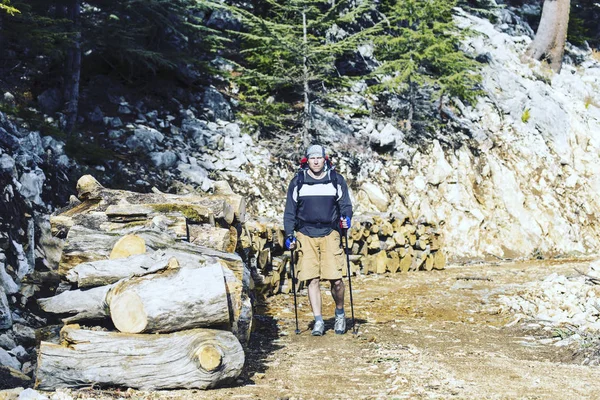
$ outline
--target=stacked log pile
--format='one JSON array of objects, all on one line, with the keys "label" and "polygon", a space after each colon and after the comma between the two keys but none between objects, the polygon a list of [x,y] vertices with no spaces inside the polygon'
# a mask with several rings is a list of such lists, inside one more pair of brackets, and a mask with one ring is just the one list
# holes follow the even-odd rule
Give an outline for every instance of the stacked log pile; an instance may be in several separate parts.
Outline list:
[{"label": "stacked log pile", "polygon": [[351,250],[351,254],[355,254],[355,270],[360,266],[361,273],[365,274],[369,273],[404,272],[422,270],[443,269],[446,264],[446,259],[441,247],[441,235],[434,224],[423,221],[412,222],[406,215],[395,213],[389,214],[376,214],[356,216],[353,227],[348,231],[348,245]]},{"label": "stacked log pile", "polygon": [[[148,390],[175,388],[209,388],[234,379],[240,374],[244,361],[243,344],[248,341],[252,319],[251,295],[267,296],[291,291],[291,255],[284,247],[283,222],[261,217],[246,219],[244,198],[233,193],[226,182],[218,182],[213,195],[173,195],[156,190],[146,194],[103,188],[92,176],[84,176],[78,182],[78,198],[73,199],[70,205],[50,218],[53,234],[65,240],[58,269],[62,281],[56,295],[38,301],[45,312],[59,316],[65,324],[58,343],[41,342],[37,370],[37,386],[42,389],[95,385],[104,386],[124,386]],[[347,234],[352,274],[391,273],[444,268],[445,261],[436,227],[423,222],[413,223],[405,215],[393,214],[356,215]]]},{"label": "stacked log pile", "polygon": [[[412,221],[405,215],[397,213],[356,215],[352,222],[352,226],[348,231],[348,242],[350,270],[353,275],[375,273],[379,274],[415,271],[428,271],[445,268],[446,258],[441,246],[442,238],[435,224],[422,221]],[[248,220],[244,226],[245,246],[251,248],[252,270],[252,276],[256,293],[266,296],[278,293],[289,293],[292,287],[291,280],[291,265],[290,252],[284,249],[284,234],[282,222],[263,218]],[[304,286],[300,282],[296,289],[301,290]],[[345,269],[344,276],[348,275]]]},{"label": "stacked log pile", "polygon": [[248,254],[251,276],[251,285],[254,294],[263,297],[279,293],[288,293],[291,286],[289,279],[291,277],[289,252],[284,249],[285,236],[282,222],[263,217],[247,220],[243,228],[242,247]]},{"label": "stacked log pile", "polygon": [[[103,188],[92,176],[84,176],[78,182],[78,199],[73,199],[71,206],[50,218],[54,234],[65,239],[58,271],[62,280],[59,294],[38,301],[44,311],[61,316],[64,323],[59,343],[42,342],[39,348],[36,385],[40,388],[50,390],[61,387],[98,386],[123,386],[148,390],[179,388],[210,388],[238,378],[244,363],[243,343],[248,340],[252,317],[248,280],[243,261],[235,252],[238,242],[238,234],[245,219],[245,200],[231,191],[226,183],[218,183],[215,195],[176,195],[158,192],[144,194]],[[75,324],[85,324],[86,330]]]}]

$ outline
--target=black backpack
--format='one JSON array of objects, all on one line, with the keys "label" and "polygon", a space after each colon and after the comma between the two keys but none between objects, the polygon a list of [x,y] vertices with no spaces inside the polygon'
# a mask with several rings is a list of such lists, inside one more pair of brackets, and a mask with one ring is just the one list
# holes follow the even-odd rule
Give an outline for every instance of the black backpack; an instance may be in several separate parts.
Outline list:
[{"label": "black backpack", "polygon": [[[336,202],[339,208],[338,200],[339,196],[338,189],[338,183],[336,170],[328,156],[325,156],[325,161],[329,178],[329,181],[325,183],[331,183],[334,185],[336,192]],[[300,163],[300,167],[296,174],[297,180],[297,184],[296,188],[299,196],[300,189],[301,189],[305,182],[305,175],[308,170],[308,160],[305,156]]]},{"label": "black backpack", "polygon": [[[339,203],[338,183],[337,174],[333,165],[331,161],[328,156],[325,156],[326,163],[329,180],[327,183],[331,183],[334,185],[336,193],[335,202],[337,209],[338,213],[341,217],[341,211]],[[309,169],[308,164],[308,160],[305,156],[300,163],[300,167],[296,174],[297,181],[296,188],[298,195],[298,200],[299,198],[300,190],[305,182],[305,175]],[[297,215],[298,209],[296,209],[296,221],[297,219]]]}]

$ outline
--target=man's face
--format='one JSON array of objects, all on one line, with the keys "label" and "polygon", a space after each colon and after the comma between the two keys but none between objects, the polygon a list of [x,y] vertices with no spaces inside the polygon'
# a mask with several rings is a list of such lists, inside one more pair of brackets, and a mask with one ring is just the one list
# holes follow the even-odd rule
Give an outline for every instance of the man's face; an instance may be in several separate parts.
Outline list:
[{"label": "man's face", "polygon": [[311,171],[316,174],[320,173],[323,170],[325,162],[325,158],[321,156],[311,156],[308,160],[308,165]]}]

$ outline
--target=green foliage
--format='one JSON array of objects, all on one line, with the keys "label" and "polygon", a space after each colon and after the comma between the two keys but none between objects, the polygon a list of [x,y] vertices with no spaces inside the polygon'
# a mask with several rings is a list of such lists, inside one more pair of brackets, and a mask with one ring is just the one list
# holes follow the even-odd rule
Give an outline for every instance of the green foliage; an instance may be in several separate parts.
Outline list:
[{"label": "green foliage", "polygon": [[20,12],[5,21],[3,32],[7,42],[11,43],[16,48],[29,50],[21,57],[25,62],[38,56],[47,56],[53,61],[62,59],[70,42],[68,28],[72,22],[61,15],[57,14],[57,8],[51,8],[46,1],[30,1],[16,0],[12,3]]},{"label": "green foliage", "polygon": [[411,85],[437,87],[437,96],[448,94],[469,101],[474,101],[480,92],[475,89],[481,78],[477,72],[479,65],[476,61],[468,57],[459,48],[461,37],[452,19],[452,9],[455,5],[456,1],[434,0],[430,1],[414,0],[387,0],[382,3],[385,18],[376,26],[379,33],[374,40],[376,58],[381,61],[381,65],[373,74],[380,82],[371,88],[374,93],[384,92],[401,94],[407,92]]},{"label": "green foliage", "polygon": [[[374,78],[375,84],[370,87],[370,93],[403,95],[420,86],[434,87],[435,96],[455,96],[472,103],[480,93],[477,88],[480,81],[479,64],[465,55],[459,48],[462,37],[453,21],[452,10],[457,1],[430,0],[383,0],[379,2],[365,1],[361,2],[317,0],[264,0],[254,3],[253,12],[235,7],[230,9],[243,21],[243,32],[230,32],[239,44],[239,50],[229,56],[236,69],[232,75],[244,120],[255,125],[289,129],[299,125],[304,115],[306,96],[310,104],[319,103],[340,108],[338,99],[347,93],[350,85],[357,79]],[[337,62],[357,52],[358,47],[365,44],[374,46],[375,58],[381,65],[369,76],[340,75]]]},{"label": "green foliage", "polygon": [[[432,88],[435,96],[457,96],[464,100],[474,101],[479,92],[475,89],[479,81],[478,64],[458,49],[461,37],[452,20],[452,9],[456,1],[425,0],[257,0],[237,6],[211,0],[92,0],[81,2],[80,24],[75,24],[66,16],[64,0],[0,0],[1,9],[15,8],[21,12],[4,19],[2,36],[13,48],[23,52],[25,62],[36,63],[43,54],[43,65],[34,95],[50,86],[58,86],[64,75],[64,62],[76,36],[81,34],[83,58],[81,84],[83,89],[90,75],[113,73],[129,84],[148,84],[155,75],[172,77],[182,64],[191,65],[209,79],[216,76],[208,63],[218,55],[224,55],[232,64],[230,94],[238,100],[241,119],[248,124],[282,130],[296,129],[307,118],[306,107],[316,103],[344,113],[369,113],[367,109],[354,110],[344,109],[339,97],[347,94],[353,81],[360,79],[372,85],[371,92],[403,96],[420,86]],[[340,66],[351,56],[358,54],[357,48],[362,45],[373,45],[378,69],[367,75],[367,68],[344,71]],[[243,23],[240,31],[217,31],[206,26],[207,19],[214,10],[231,14]],[[485,0],[475,0],[468,3],[480,3]]]},{"label": "green foliage", "polygon": [[128,82],[146,80],[148,75],[154,75],[162,71],[174,71],[179,63],[199,65],[222,47],[222,41],[214,30],[207,28],[201,20],[208,8],[204,3],[191,0],[124,0],[116,2],[100,2],[103,6],[85,9],[85,27],[91,59],[105,65],[108,69],[116,72]]},{"label": "green foliage", "polygon": [[[345,54],[353,52],[364,39],[364,32],[350,30],[358,19],[372,11],[374,6],[370,1],[363,1],[359,6],[352,6],[350,1],[336,1],[334,6],[329,0],[268,0],[260,3],[259,13],[237,8],[231,9],[244,23],[245,29],[241,32],[230,32],[240,44],[240,52],[228,56],[237,68],[232,77],[239,90],[239,99],[244,119],[254,125],[279,128],[289,127],[304,118],[305,94],[310,103],[321,101],[327,88],[343,86],[343,78],[337,73],[335,61]],[[337,42],[328,33],[333,26],[343,29],[347,34]]]},{"label": "green foliage", "polygon": [[558,338],[562,340],[567,338],[571,336],[576,333],[571,329],[568,328],[570,327],[557,327],[553,329],[552,330],[552,337]]},{"label": "green foliage", "polygon": [[11,6],[9,0],[4,0],[0,1],[0,10],[4,11],[10,15],[15,15],[16,13],[20,13],[20,11],[16,8]]},{"label": "green foliage", "polygon": [[527,123],[529,120],[531,116],[530,112],[530,108],[526,108],[523,112],[521,117],[521,121],[524,123]]},{"label": "green foliage", "polygon": [[592,46],[596,46],[600,45],[600,27],[598,23],[600,16],[600,7],[598,7],[596,0],[572,0],[571,5],[567,37],[567,41],[575,45],[582,46],[586,41]]},{"label": "green foliage", "polygon": [[582,18],[576,17],[578,16],[572,14],[569,19],[568,29],[567,34],[567,41],[575,45],[579,46],[583,45],[585,41],[587,41],[591,38],[584,24],[585,22]]},{"label": "green foliage", "polygon": [[103,164],[107,161],[116,159],[118,155],[102,144],[87,140],[87,138],[83,136],[79,137],[80,138],[69,137],[66,142],[64,150],[66,155],[80,163],[94,165]]},{"label": "green foliage", "polygon": [[[194,0],[122,0],[118,1],[90,0],[82,4],[80,19],[81,23],[82,49],[84,53],[83,68],[102,73],[113,72],[129,82],[146,81],[148,76],[163,71],[170,73],[180,64],[199,65],[213,57],[216,51],[222,47],[223,40],[217,32],[206,27],[202,19],[208,9],[205,4]],[[43,55],[51,58],[50,68],[62,69],[62,64],[77,32],[73,28],[73,23],[65,14],[64,1],[24,0],[13,0],[13,4],[21,13],[5,21],[2,34],[14,48],[27,49],[32,57]]]}]

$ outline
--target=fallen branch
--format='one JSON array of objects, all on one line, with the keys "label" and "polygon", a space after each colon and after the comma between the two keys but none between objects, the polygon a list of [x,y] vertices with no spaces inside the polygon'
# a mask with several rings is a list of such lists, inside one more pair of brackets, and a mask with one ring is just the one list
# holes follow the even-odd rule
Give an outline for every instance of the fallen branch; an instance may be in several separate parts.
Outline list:
[{"label": "fallen branch", "polygon": [[576,268],[573,269],[581,275],[584,276],[587,280],[596,285],[600,284],[600,278],[594,277],[585,273],[581,271]]},{"label": "fallen branch", "polygon": [[466,276],[460,276],[455,278],[457,279],[455,280],[471,280],[488,281],[494,281],[490,278],[484,277]]}]

